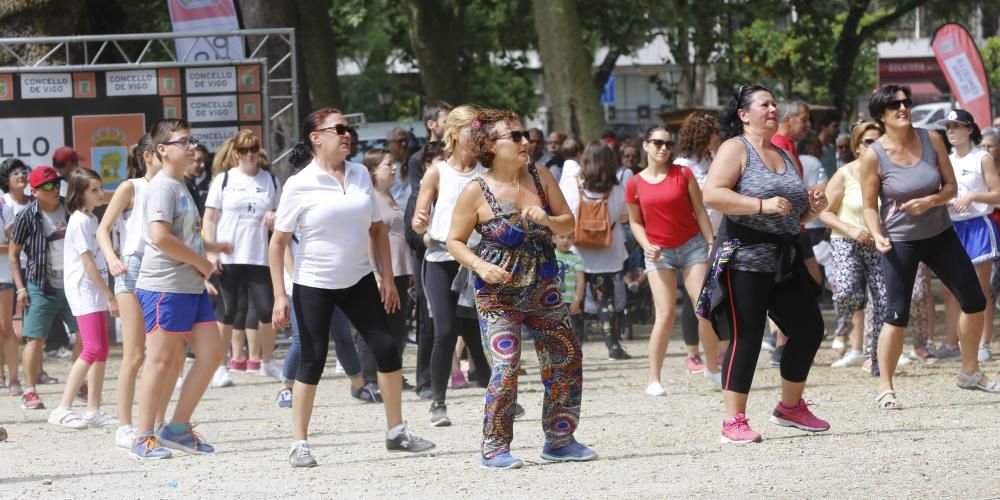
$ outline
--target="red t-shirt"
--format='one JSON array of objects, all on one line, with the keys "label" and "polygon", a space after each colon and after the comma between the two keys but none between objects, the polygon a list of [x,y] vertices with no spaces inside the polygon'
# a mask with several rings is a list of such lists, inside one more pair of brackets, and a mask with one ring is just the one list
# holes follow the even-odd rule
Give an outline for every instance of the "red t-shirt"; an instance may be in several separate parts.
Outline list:
[{"label": "red t-shirt", "polygon": [[772,137],[771,144],[785,151],[790,157],[801,178],[803,174],[803,169],[794,142],[789,138],[783,135],[775,133]]},{"label": "red t-shirt", "polygon": [[628,180],[626,187],[626,202],[639,205],[644,219],[646,233],[650,242],[662,248],[677,248],[701,232],[695,216],[688,191],[688,184],[693,175],[689,168],[671,164],[665,177],[660,183],[652,184],[637,174]]}]

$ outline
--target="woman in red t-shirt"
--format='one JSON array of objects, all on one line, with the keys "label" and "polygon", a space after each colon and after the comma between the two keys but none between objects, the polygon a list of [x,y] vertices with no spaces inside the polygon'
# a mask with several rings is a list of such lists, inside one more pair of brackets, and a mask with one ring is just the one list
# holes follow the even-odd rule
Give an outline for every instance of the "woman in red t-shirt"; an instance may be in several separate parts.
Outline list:
[{"label": "woman in red t-shirt", "polygon": [[[699,295],[707,269],[708,252],[714,236],[709,218],[704,207],[698,182],[689,168],[670,164],[670,154],[674,143],[670,132],[658,125],[647,130],[643,144],[648,166],[628,181],[626,188],[626,197],[630,218],[630,224],[636,240],[644,248],[646,270],[656,312],[649,345],[650,369],[646,394],[653,396],[665,395],[665,391],[660,382],[660,375],[675,316],[675,305],[678,270],[683,273],[686,291],[694,298]],[[699,317],[699,336],[705,348],[705,376],[721,387],[720,373],[716,361],[717,340],[709,322]]]}]

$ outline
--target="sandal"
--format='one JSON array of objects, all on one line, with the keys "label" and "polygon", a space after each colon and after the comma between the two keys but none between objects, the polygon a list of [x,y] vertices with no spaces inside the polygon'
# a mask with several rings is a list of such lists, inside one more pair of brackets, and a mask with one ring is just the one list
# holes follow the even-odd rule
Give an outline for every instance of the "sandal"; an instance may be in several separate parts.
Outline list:
[{"label": "sandal", "polygon": [[892,390],[885,390],[876,397],[877,408],[883,410],[899,410],[903,408],[896,398],[896,393]]},{"label": "sandal", "polygon": [[959,388],[970,390],[979,390],[990,393],[1000,393],[1000,381],[992,380],[985,384],[983,383],[984,375],[981,371],[968,375],[959,372],[958,380],[957,384]]}]

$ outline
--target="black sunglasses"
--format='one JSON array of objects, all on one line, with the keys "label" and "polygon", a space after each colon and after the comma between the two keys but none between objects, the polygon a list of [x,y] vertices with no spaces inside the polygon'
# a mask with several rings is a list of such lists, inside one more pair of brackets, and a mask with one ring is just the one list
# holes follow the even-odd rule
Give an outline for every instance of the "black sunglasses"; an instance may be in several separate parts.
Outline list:
[{"label": "black sunglasses", "polygon": [[496,137],[497,140],[510,136],[509,137],[512,141],[516,143],[520,143],[524,140],[529,140],[529,136],[528,132],[519,130],[514,130]]},{"label": "black sunglasses", "polygon": [[258,145],[247,147],[237,149],[239,155],[253,154],[257,154],[260,150],[260,146]]},{"label": "black sunglasses", "polygon": [[337,135],[342,136],[349,133],[353,132],[353,128],[347,125],[341,124],[337,124],[333,126],[317,129],[318,132],[327,131],[333,130]]},{"label": "black sunglasses", "polygon": [[660,149],[665,147],[668,149],[672,149],[674,145],[674,141],[666,141],[658,139],[653,139],[646,142],[653,145],[656,149]]},{"label": "black sunglasses", "polygon": [[908,109],[912,108],[913,103],[911,98],[906,98],[899,100],[895,100],[888,103],[887,109],[894,110],[899,110],[903,105]]}]

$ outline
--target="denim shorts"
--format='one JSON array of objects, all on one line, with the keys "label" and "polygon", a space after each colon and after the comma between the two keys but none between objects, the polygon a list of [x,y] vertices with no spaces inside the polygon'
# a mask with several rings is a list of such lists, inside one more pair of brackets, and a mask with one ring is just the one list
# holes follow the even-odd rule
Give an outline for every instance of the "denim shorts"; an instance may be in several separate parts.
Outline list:
[{"label": "denim shorts", "polygon": [[659,257],[655,260],[645,259],[645,269],[647,273],[663,269],[672,270],[677,270],[685,268],[701,263],[707,262],[708,258],[708,246],[702,235],[699,233],[686,242],[677,247],[668,249],[661,249]]},{"label": "denim shorts", "polygon": [[124,275],[115,277],[114,282],[114,291],[115,295],[126,293],[134,293],[136,283],[141,265],[142,255],[130,255],[121,257],[121,261],[128,271]]}]

